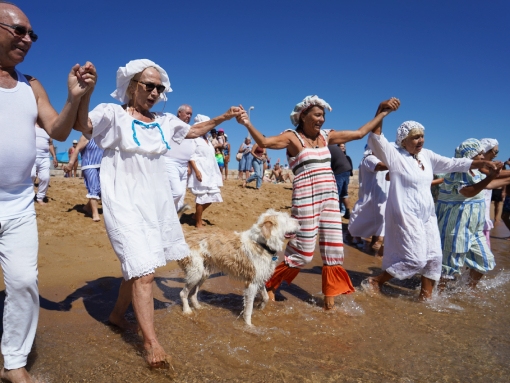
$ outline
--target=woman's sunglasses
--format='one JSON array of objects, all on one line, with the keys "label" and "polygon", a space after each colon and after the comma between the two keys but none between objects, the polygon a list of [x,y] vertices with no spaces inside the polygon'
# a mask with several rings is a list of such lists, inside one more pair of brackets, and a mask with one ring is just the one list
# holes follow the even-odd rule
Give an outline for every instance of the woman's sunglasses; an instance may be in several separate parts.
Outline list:
[{"label": "woman's sunglasses", "polygon": [[2,25],[13,29],[15,34],[20,37],[23,37],[28,34],[32,42],[36,42],[38,38],[37,34],[34,33],[33,30],[29,30],[25,27],[20,25],[11,25],[3,23],[0,22],[0,25]]},{"label": "woman's sunglasses", "polygon": [[132,80],[138,83],[140,83],[144,85],[147,92],[151,92],[155,89],[157,90],[158,94],[160,94],[164,92],[166,88],[165,87],[163,84],[157,85],[153,83],[149,83],[136,80]]}]

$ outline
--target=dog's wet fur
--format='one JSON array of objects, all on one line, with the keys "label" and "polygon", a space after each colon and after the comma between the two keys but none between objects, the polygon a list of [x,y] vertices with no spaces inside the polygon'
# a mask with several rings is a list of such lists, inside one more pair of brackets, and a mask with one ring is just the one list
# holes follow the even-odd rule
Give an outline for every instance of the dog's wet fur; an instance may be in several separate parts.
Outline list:
[{"label": "dog's wet fur", "polygon": [[247,325],[251,325],[251,319],[255,295],[260,291],[262,298],[261,309],[267,303],[268,297],[265,287],[265,283],[273,274],[277,261],[275,252],[282,251],[286,239],[294,237],[299,228],[299,223],[287,213],[277,211],[270,209],[259,217],[258,221],[248,230],[240,233],[219,229],[215,229],[195,231],[185,237],[190,249],[190,255],[177,262],[185,273],[186,284],[180,294],[183,304],[183,311],[186,315],[192,312],[188,300],[188,296],[191,301],[191,305],[196,309],[201,307],[198,301],[197,296],[200,287],[209,276],[216,272],[222,272],[232,278],[245,282],[243,317]]}]

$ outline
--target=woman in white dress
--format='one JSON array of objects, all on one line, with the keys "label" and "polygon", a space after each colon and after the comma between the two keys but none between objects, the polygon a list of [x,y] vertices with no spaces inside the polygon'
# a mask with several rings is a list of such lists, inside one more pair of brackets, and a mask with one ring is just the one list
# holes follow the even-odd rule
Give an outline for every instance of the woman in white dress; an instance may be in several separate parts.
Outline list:
[{"label": "woman in white dress", "polygon": [[375,252],[379,251],[383,242],[385,222],[384,219],[386,203],[389,187],[389,181],[386,180],[387,166],[375,156],[367,145],[363,158],[359,166],[359,198],[351,212],[348,230],[353,237],[371,238],[370,248]]},{"label": "woman in white dress", "polygon": [[154,308],[152,286],[155,268],[166,265],[167,261],[181,259],[189,253],[175,209],[162,155],[184,139],[200,137],[221,123],[239,115],[239,109],[234,107],[221,116],[191,127],[172,114],[149,111],[157,102],[166,99],[165,93],[171,91],[169,78],[165,70],[150,60],[132,60],[117,71],[117,89],[111,96],[124,104],[100,104],[87,115],[79,114],[75,128],[92,136],[98,146],[105,150],[101,165],[100,182],[105,224],[107,232],[113,248],[120,261],[124,279],[120,287],[118,299],[109,319],[111,323],[123,329],[138,330],[138,326],[129,323],[123,316],[131,302],[142,334],[146,361],[152,367],[164,367],[169,365],[169,357],[157,340],[154,325]]},{"label": "woman in white dress", "polygon": [[369,135],[368,141],[373,153],[388,166],[391,179],[385,215],[386,225],[385,248],[382,263],[383,274],[368,279],[369,286],[375,291],[379,291],[382,285],[394,277],[402,280],[421,273],[421,282],[420,301],[430,297],[435,283],[441,277],[442,252],[437,220],[430,188],[434,173],[467,172],[468,170],[483,167],[496,168],[491,162],[482,160],[472,160],[465,158],[446,158],[424,148],[424,126],[414,121],[406,121],[397,129],[396,147],[381,134],[382,124]]},{"label": "woman in white dress", "polygon": [[[192,173],[188,180],[188,186],[196,198],[196,205],[195,220],[197,229],[203,227],[202,215],[204,210],[208,208],[213,202],[223,202],[220,189],[223,186],[222,175],[215,157],[215,149],[212,143],[207,139],[206,134],[200,138],[194,140],[195,146],[195,150],[190,160],[190,165],[192,169]],[[198,114],[195,118],[195,123],[199,123],[210,119],[209,117]]]}]

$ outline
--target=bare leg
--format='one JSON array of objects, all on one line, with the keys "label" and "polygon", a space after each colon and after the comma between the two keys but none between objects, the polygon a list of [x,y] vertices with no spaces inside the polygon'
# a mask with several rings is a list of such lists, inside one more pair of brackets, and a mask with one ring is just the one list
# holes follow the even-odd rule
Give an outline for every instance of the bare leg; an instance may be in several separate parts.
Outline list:
[{"label": "bare leg", "polygon": [[422,301],[428,300],[432,297],[432,293],[435,282],[434,280],[422,276],[421,279],[421,288],[419,296],[419,300]]},{"label": "bare leg", "polygon": [[275,300],[275,290],[271,288],[272,289],[267,289],[267,293],[268,297],[269,300],[274,302]]},{"label": "bare leg", "polygon": [[225,176],[225,180],[227,180],[228,176],[228,162],[225,162],[224,167]]},{"label": "bare leg", "polygon": [[203,225],[202,216],[204,210],[208,208],[211,204],[211,203],[204,204],[202,205],[197,203],[196,206],[195,218],[196,226],[197,228],[201,228],[205,225]]},{"label": "bare leg", "polygon": [[468,284],[468,287],[472,289],[476,289],[478,283],[483,276],[484,274],[481,273],[473,269],[470,269],[470,280]]},{"label": "bare leg", "polygon": [[499,222],[501,220],[500,211],[500,202],[498,201],[494,201],[494,218],[495,222]]},{"label": "bare leg", "polygon": [[25,368],[26,367],[20,367],[22,368],[8,370],[4,368],[1,370],[0,374],[0,378],[4,381],[8,381],[14,383],[32,383],[33,381],[28,373]]},{"label": "bare leg", "polygon": [[131,331],[136,332],[139,330],[138,325],[129,322],[124,318],[125,313],[132,301],[132,288],[134,280],[132,279],[127,281],[122,280],[119,290],[119,294],[116,303],[112,312],[109,317],[109,322],[122,329]]},{"label": "bare leg", "polygon": [[141,277],[133,279],[132,290],[133,306],[143,337],[143,346],[145,350],[145,358],[149,366],[158,368],[169,367],[170,358],[159,343],[156,336],[154,324],[154,313],[153,288],[154,274],[150,274]]},{"label": "bare leg", "polygon": [[95,199],[89,199],[90,208],[93,221],[98,222],[100,221],[100,218],[98,210],[98,201]]}]

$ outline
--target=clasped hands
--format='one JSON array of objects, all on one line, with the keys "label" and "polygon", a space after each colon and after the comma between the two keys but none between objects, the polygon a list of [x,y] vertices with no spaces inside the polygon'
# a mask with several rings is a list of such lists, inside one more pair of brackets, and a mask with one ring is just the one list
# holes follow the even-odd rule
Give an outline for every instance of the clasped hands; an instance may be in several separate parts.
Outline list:
[{"label": "clasped hands", "polygon": [[72,68],[68,77],[68,88],[70,96],[76,98],[80,98],[89,92],[93,90],[96,84],[97,80],[97,74],[95,66],[91,62],[87,62],[82,66],[76,63]]}]

